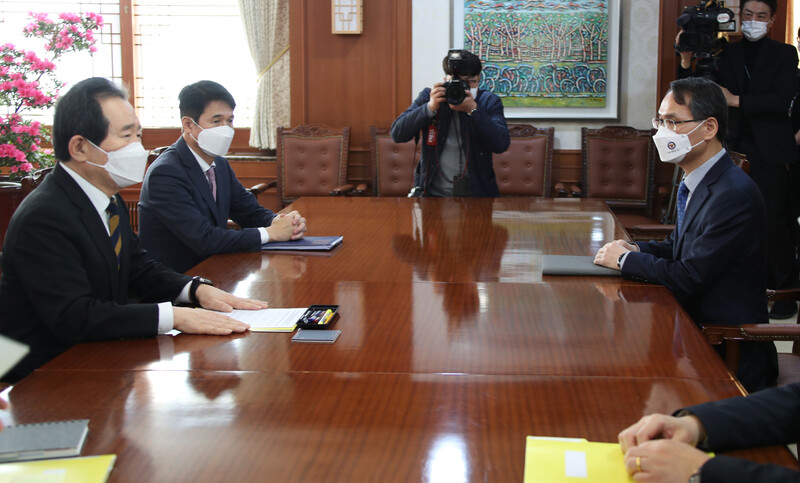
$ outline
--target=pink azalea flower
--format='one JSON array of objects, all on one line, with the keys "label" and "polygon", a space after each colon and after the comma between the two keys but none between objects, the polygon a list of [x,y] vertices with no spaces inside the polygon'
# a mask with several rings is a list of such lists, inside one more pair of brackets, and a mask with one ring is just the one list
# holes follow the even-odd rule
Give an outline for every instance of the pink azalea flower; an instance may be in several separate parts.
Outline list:
[{"label": "pink azalea flower", "polygon": [[60,19],[72,22],[79,22],[81,21],[81,17],[79,15],[72,13],[71,13],[66,12],[58,14]]}]

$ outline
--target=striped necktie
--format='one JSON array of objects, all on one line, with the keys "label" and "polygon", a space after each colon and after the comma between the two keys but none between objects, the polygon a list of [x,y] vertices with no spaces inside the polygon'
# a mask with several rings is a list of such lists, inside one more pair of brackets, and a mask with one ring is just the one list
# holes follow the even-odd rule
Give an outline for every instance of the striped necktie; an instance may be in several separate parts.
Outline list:
[{"label": "striped necktie", "polygon": [[110,240],[115,252],[117,261],[117,267],[119,271],[120,266],[121,240],[119,226],[119,222],[120,218],[119,213],[119,208],[117,204],[116,199],[112,197],[106,211],[108,212],[109,216],[108,222],[109,226]]},{"label": "striped necktie", "polygon": [[678,192],[677,201],[677,231],[680,236],[682,231],[682,227],[689,191],[688,187],[686,186],[684,181],[681,181]]}]

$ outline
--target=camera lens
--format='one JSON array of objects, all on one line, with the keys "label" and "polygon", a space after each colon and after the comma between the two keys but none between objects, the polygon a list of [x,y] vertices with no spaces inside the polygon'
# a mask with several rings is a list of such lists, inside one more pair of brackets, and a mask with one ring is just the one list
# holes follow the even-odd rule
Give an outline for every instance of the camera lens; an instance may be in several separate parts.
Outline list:
[{"label": "camera lens", "polygon": [[455,80],[447,83],[445,90],[445,98],[447,103],[451,105],[460,105],[464,101],[466,97],[466,93],[465,89],[463,85],[463,81]]}]

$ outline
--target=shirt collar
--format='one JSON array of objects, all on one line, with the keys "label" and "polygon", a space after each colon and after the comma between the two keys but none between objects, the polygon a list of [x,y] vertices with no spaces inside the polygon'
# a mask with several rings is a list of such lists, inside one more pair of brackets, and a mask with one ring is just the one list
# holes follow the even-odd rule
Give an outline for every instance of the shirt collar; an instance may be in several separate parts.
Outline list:
[{"label": "shirt collar", "polygon": [[215,162],[214,162],[210,165],[198,154],[190,147],[189,147],[187,142],[187,146],[192,154],[193,154],[201,169],[203,173],[206,173],[211,166],[215,166]]},{"label": "shirt collar", "polygon": [[67,173],[71,176],[86,195],[99,214],[102,220],[107,220],[106,211],[110,203],[110,199],[106,194],[83,177],[78,173],[72,170],[68,163],[60,163]]},{"label": "shirt collar", "polygon": [[694,192],[697,187],[708,172],[723,156],[727,152],[724,148],[704,163],[687,175],[683,180],[690,193]]}]

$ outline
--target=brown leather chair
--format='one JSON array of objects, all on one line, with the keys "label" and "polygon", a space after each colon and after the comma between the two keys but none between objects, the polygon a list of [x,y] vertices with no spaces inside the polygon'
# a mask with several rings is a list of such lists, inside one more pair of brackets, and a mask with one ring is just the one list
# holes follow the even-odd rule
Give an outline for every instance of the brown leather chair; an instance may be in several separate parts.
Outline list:
[{"label": "brown leather chair", "polygon": [[508,124],[511,142],[508,150],[503,153],[493,155],[493,164],[499,190],[500,196],[535,197],[551,197],[551,174],[553,158],[554,128],[536,128],[532,126],[523,124]]},{"label": "brown leather chair", "polygon": [[389,129],[370,126],[370,143],[371,165],[373,170],[372,183],[374,196],[395,197],[402,197],[407,196],[414,183],[414,172],[421,156],[421,149],[414,140],[403,143],[395,143],[389,133]]},{"label": "brown leather chair", "polygon": [[653,129],[639,130],[626,126],[607,126],[600,129],[582,128],[582,162],[583,168],[581,186],[572,188],[573,196],[604,199],[622,225],[635,241],[654,238],[649,234],[642,236],[635,227],[659,225],[661,220],[656,219],[653,212],[655,147],[652,141]]},{"label": "brown leather chair", "polygon": [[[279,201],[284,207],[302,196],[333,196],[351,193],[356,189],[350,184],[346,184],[346,180],[350,127],[334,128],[318,125],[299,125],[291,129],[277,128],[277,188]],[[366,185],[358,186],[359,191],[364,192]]]},{"label": "brown leather chair", "polygon": [[[712,345],[726,343],[726,365],[731,373],[735,375],[739,360],[739,342],[744,341],[794,341],[792,353],[778,353],[779,373],[777,385],[780,386],[800,381],[800,314],[798,314],[797,323],[793,324],[744,324],[737,326],[709,325],[701,325],[702,333]],[[786,289],[784,290],[767,290],[767,298],[771,301],[800,301],[800,289]]]},{"label": "brown leather chair", "polygon": [[46,176],[51,173],[54,167],[48,167],[33,172],[28,175],[20,180],[23,197],[25,197],[32,192],[35,188],[39,186]]}]

